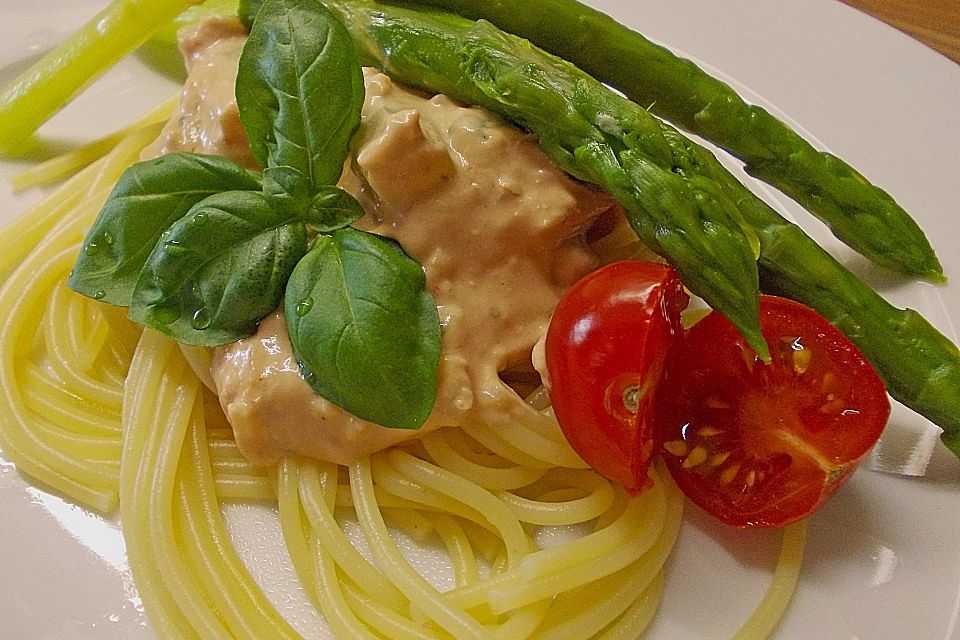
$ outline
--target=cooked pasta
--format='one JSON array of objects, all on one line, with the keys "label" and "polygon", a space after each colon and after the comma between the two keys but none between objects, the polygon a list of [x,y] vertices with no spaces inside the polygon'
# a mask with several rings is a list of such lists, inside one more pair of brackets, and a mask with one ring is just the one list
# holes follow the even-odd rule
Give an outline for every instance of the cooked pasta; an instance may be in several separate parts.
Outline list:
[{"label": "cooked pasta", "polygon": [[107,307],[66,291],[66,277],[76,257],[85,229],[93,220],[121,172],[136,159],[142,147],[157,134],[157,126],[133,131],[104,158],[73,178],[46,200],[16,220],[2,241],[0,271],[7,277],[0,293],[0,309],[7,320],[0,329],[2,352],[0,388],[5,406],[0,433],[3,451],[21,470],[93,508],[107,512],[117,507],[121,442],[120,413],[128,357],[125,351],[137,330]]},{"label": "cooked pasta", "polygon": [[[337,637],[410,639],[471,638],[521,639],[634,638],[652,621],[664,584],[664,566],[681,526],[683,500],[664,468],[652,468],[653,487],[635,497],[587,468],[566,443],[540,391],[531,396],[531,418],[505,427],[478,422],[430,433],[421,441],[383,451],[347,467],[287,456],[274,468],[255,467],[242,457],[205,374],[210,355],[202,349],[184,347],[126,320],[118,310],[72,293],[64,284],[84,234],[120,173],[158,132],[153,124],[128,131],[116,147],[14,223],[16,230],[0,239],[0,271],[6,280],[0,293],[0,387],[7,410],[0,414],[0,448],[20,470],[90,508],[109,514],[118,506],[131,569],[151,625],[164,638],[293,638],[299,636],[264,596],[233,547],[219,507],[224,499],[275,502],[291,561],[310,598]],[[796,578],[803,529],[787,529],[787,542],[768,597],[737,638],[763,638],[776,625]],[[448,553],[452,578],[449,585],[432,585],[409,563],[396,539],[396,531]],[[362,535],[363,554],[342,524],[355,518]],[[540,544],[545,526],[559,530],[560,544]]]}]

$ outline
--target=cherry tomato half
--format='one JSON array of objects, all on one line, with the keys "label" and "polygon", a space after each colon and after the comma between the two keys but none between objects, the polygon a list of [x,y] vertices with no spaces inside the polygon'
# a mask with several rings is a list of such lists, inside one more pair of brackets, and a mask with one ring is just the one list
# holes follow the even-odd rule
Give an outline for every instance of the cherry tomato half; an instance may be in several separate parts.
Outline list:
[{"label": "cherry tomato half", "polygon": [[663,457],[681,490],[695,503],[720,520],[736,526],[780,526],[799,520],[815,510],[842,485],[880,436],[889,415],[891,405],[879,376],[852,343],[815,311],[797,302],[765,295],[761,299],[761,329],[773,355],[770,364],[762,363],[729,321],[715,311],[693,326],[672,356],[666,368],[657,401],[657,437],[663,448]]},{"label": "cherry tomato half", "polygon": [[688,300],[675,271],[670,266],[640,261],[623,261],[608,265],[590,274],[573,286],[555,309],[545,340],[545,356],[554,412],[567,439],[575,451],[597,471],[635,493],[649,484],[647,468],[654,450],[652,425],[654,388],[659,381],[666,352],[681,332],[680,315]]}]

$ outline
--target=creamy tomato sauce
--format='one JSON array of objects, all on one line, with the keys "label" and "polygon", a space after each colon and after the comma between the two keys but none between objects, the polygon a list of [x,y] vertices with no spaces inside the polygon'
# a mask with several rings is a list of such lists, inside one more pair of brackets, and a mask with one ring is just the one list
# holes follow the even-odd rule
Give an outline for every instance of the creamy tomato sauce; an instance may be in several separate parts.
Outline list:
[{"label": "creamy tomato sauce", "polygon": [[[365,69],[366,96],[361,124],[342,185],[358,197],[368,214],[357,226],[396,239],[424,268],[428,288],[436,299],[442,326],[438,400],[433,411],[420,431],[394,430],[364,422],[315,395],[298,371],[280,310],[264,320],[255,335],[215,351],[211,377],[244,456],[263,465],[291,452],[343,464],[439,427],[460,425],[469,420],[507,423],[533,411],[499,378],[500,371],[529,361],[531,348],[545,331],[554,306],[567,288],[593,268],[595,261],[583,242],[584,231],[614,204],[610,198],[568,178],[538,148],[533,139],[480,108],[462,106],[443,96],[426,97],[402,88],[380,73]],[[172,128],[202,129],[209,113],[235,113],[232,91],[235,59],[216,67],[193,63],[183,102],[191,106],[172,121]],[[233,156],[234,144],[217,147],[209,135],[170,131],[167,138],[195,140],[194,150]],[[239,48],[218,43],[235,40],[211,30],[208,45],[193,45],[203,61]],[[214,100],[228,100],[229,104],[206,104]]]},{"label": "creamy tomato sauce", "polygon": [[155,141],[144,150],[142,156],[148,158],[178,151],[205,153],[228,156],[248,168],[257,169],[258,165],[250,150],[246,135],[241,123],[234,95],[234,87],[239,57],[246,40],[246,30],[236,18],[212,17],[178,31],[178,41],[188,74],[178,109]]}]

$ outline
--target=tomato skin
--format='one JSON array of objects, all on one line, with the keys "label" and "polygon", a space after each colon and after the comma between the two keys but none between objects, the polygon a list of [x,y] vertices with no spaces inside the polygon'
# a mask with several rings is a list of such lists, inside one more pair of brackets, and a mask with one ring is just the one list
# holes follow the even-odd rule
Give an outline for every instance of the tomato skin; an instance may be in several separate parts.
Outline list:
[{"label": "tomato skin", "polygon": [[621,261],[601,268],[585,277],[571,288],[555,309],[545,340],[545,357],[553,409],[565,436],[575,451],[598,472],[622,485],[630,492],[637,492],[650,484],[647,469],[654,450],[652,421],[654,390],[659,380],[666,353],[681,333],[680,313],[689,301],[676,273],[670,266],[642,261]]},{"label": "tomato skin", "polygon": [[771,364],[761,362],[729,321],[715,311],[691,328],[667,365],[656,406],[656,431],[666,464],[685,495],[710,514],[731,525],[768,527],[788,524],[808,516],[840,488],[881,435],[890,413],[889,398],[877,373],[851,342],[814,310],[799,303],[771,296],[761,297],[761,328],[772,353]]}]

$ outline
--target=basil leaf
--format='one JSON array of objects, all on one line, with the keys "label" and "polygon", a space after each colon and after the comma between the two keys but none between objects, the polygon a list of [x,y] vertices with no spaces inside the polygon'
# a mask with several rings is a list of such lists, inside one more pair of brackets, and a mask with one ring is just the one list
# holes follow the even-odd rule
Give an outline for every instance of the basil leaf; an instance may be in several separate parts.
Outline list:
[{"label": "basil leaf", "polygon": [[416,429],[426,420],[435,403],[440,349],[440,329],[436,303],[426,288],[423,270],[394,241],[349,227],[318,237],[312,250],[299,262],[286,287],[285,310],[292,346],[306,380],[319,395],[361,418],[387,427]]},{"label": "basil leaf", "polygon": [[261,192],[233,191],[214,195],[197,204],[163,236],[150,255],[136,284],[129,314],[131,319],[151,327],[185,344],[216,346],[253,334],[258,322],[280,304],[286,282],[295,265],[307,251],[306,228],[300,220],[278,213]]},{"label": "basil leaf", "polygon": [[310,201],[304,214],[305,220],[309,227],[319,232],[329,232],[346,226],[357,220],[365,214],[362,206],[352,195],[336,186],[319,187]]},{"label": "basil leaf", "polygon": [[68,282],[71,289],[86,296],[121,306],[128,306],[140,271],[164,230],[187,213],[196,203],[216,193],[228,190],[261,190],[260,179],[226,158],[189,153],[174,153],[131,165],[121,176],[87,235]]},{"label": "basil leaf", "polygon": [[263,168],[288,167],[302,173],[309,189],[336,183],[347,155],[351,136],[359,123],[364,91],[363,80],[358,58],[348,33],[330,12],[315,0],[266,0],[262,3],[240,58],[236,86],[237,105],[253,152]]},{"label": "basil leaf", "polygon": [[288,166],[266,167],[263,173],[264,184],[263,189],[264,194],[272,201],[283,207],[292,209],[303,210],[311,197],[313,190],[308,180],[302,171]]}]

